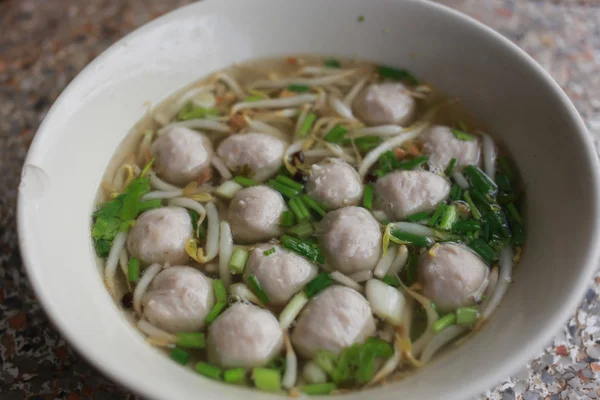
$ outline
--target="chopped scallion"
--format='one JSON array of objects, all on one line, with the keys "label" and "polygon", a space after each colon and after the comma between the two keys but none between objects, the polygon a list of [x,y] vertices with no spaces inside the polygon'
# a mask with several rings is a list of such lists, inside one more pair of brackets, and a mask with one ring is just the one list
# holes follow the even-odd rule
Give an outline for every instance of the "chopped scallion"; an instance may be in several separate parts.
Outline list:
[{"label": "chopped scallion", "polygon": [[416,85],[420,83],[411,73],[406,70],[385,66],[378,66],[378,72],[381,77],[399,81],[405,81],[412,85]]},{"label": "chopped scallion", "polygon": [[283,235],[280,240],[284,247],[297,253],[303,256],[312,261],[322,264],[324,263],[324,257],[319,247],[315,245],[305,242],[297,238],[292,237],[287,235]]},{"label": "chopped scallion", "polygon": [[335,126],[324,136],[324,140],[331,143],[337,143],[341,141],[348,132],[348,129],[339,124]]},{"label": "chopped scallion", "polygon": [[385,275],[382,279],[383,282],[391,286],[396,287],[400,286],[401,283],[398,277],[397,276],[388,274],[389,275]]},{"label": "chopped scallion", "polygon": [[211,364],[204,362],[199,362],[195,364],[195,369],[197,373],[215,380],[222,380],[223,371],[219,368]]},{"label": "chopped scallion", "polygon": [[275,253],[276,251],[277,250],[273,247],[267,250],[263,251],[263,255],[265,256],[269,256]]},{"label": "chopped scallion", "polygon": [[227,303],[217,302],[210,311],[205,320],[206,323],[212,323],[218,316],[223,310],[226,307]]},{"label": "chopped scallion", "polygon": [[456,324],[461,325],[470,325],[474,324],[477,320],[479,315],[477,308],[473,307],[461,307],[456,310]]},{"label": "chopped scallion", "polygon": [[448,205],[444,210],[441,220],[439,224],[439,228],[443,230],[451,230],[452,226],[458,217],[456,206],[452,205]]},{"label": "chopped scallion", "polygon": [[477,220],[471,219],[461,220],[457,221],[453,224],[451,228],[452,232],[461,233],[473,232],[478,230],[482,228],[482,224],[480,224]]},{"label": "chopped scallion", "polygon": [[291,211],[284,211],[281,217],[280,226],[285,227],[290,227],[294,225],[295,221],[294,213]]},{"label": "chopped scallion", "polygon": [[327,273],[323,272],[316,277],[307,284],[304,289],[305,294],[309,297],[311,297],[319,293],[326,288],[334,283],[334,281]]},{"label": "chopped scallion", "polygon": [[363,137],[344,139],[343,138],[342,145],[347,146],[351,146],[353,142],[358,149],[361,153],[366,153],[379,145],[382,141],[381,137],[377,136],[363,136]]},{"label": "chopped scallion", "polygon": [[415,234],[399,230],[400,229],[391,229],[391,235],[400,242],[406,244],[411,244],[418,247],[426,247],[430,246],[433,242],[429,237]]},{"label": "chopped scallion", "polygon": [[430,213],[425,211],[421,212],[419,212],[408,216],[407,215],[406,220],[412,222],[417,222],[421,221],[428,220],[430,216]]},{"label": "chopped scallion", "polygon": [[294,215],[298,221],[300,221],[304,220],[304,215],[298,203],[298,199],[297,198],[293,198],[288,201],[288,205]]},{"label": "chopped scallion", "polygon": [[312,236],[313,234],[313,229],[312,225],[308,222],[304,222],[290,228],[287,232],[302,239],[306,239]]},{"label": "chopped scallion", "polygon": [[333,391],[337,389],[337,385],[334,383],[315,383],[313,384],[305,384],[300,386],[300,391],[308,395],[323,395],[328,394]]},{"label": "chopped scallion", "polygon": [[213,288],[215,295],[217,303],[225,303],[229,300],[228,299],[227,291],[224,284],[222,280],[218,279],[214,279],[216,280],[213,280]]},{"label": "chopped scallion", "polygon": [[481,219],[482,216],[481,213],[475,205],[469,191],[465,191],[463,195],[464,200],[466,201],[469,206],[472,216],[477,220]]},{"label": "chopped scallion", "polygon": [[204,333],[196,332],[181,332],[176,334],[176,345],[181,347],[190,348],[201,349],[205,348],[206,344],[206,339]]},{"label": "chopped scallion", "polygon": [[485,242],[480,238],[475,238],[467,245],[477,253],[489,264],[496,259],[496,254],[492,248]]},{"label": "chopped scallion", "polygon": [[254,95],[252,96],[248,96],[243,100],[246,102],[252,102],[259,101],[265,99],[263,96]]},{"label": "chopped scallion", "polygon": [[289,86],[288,84],[287,90],[300,93],[304,92],[308,92],[310,89],[310,87],[306,85],[290,84]]},{"label": "chopped scallion", "polygon": [[440,204],[432,216],[427,224],[428,226],[433,227],[434,227],[442,216],[446,207],[446,203],[440,203]]},{"label": "chopped scallion", "polygon": [[453,184],[450,191],[450,199],[454,201],[456,201],[462,199],[463,193],[462,189],[456,184]]},{"label": "chopped scallion", "polygon": [[315,120],[316,120],[317,116],[315,113],[311,112],[311,113],[307,114],[300,127],[298,131],[298,135],[301,137],[305,137],[308,133],[312,127]]},{"label": "chopped scallion", "polygon": [[267,295],[263,290],[260,284],[260,283],[255,275],[250,275],[248,278],[248,286],[263,304],[268,304],[270,301]]},{"label": "chopped scallion", "polygon": [[521,223],[522,223],[522,220],[520,215],[514,203],[509,203],[506,207],[510,215],[516,222]]},{"label": "chopped scallion", "polygon": [[491,196],[495,198],[498,188],[495,182],[480,169],[475,166],[471,165],[466,167],[463,171],[468,180],[470,181],[471,185],[481,192],[482,194]]},{"label": "chopped scallion", "polygon": [[232,274],[242,274],[245,269],[245,265],[249,255],[245,249],[241,248],[236,248],[233,253],[230,259],[229,264],[229,268]]},{"label": "chopped scallion", "polygon": [[298,197],[294,199],[300,212],[302,216],[301,220],[309,220],[311,219],[311,215],[308,209],[305,204],[301,199],[302,198]]},{"label": "chopped scallion", "polygon": [[224,371],[223,376],[225,382],[233,384],[237,384],[245,382],[246,378],[246,370],[243,368],[233,368]]},{"label": "chopped scallion", "polygon": [[326,213],[325,209],[328,208],[318,202],[307,195],[305,194],[304,194],[300,197],[304,203],[310,208],[316,212],[322,217],[325,217]]},{"label": "chopped scallion", "polygon": [[268,391],[276,391],[280,390],[281,386],[281,374],[279,370],[264,368],[253,368],[252,376],[256,387],[261,390]]},{"label": "chopped scallion", "polygon": [[457,139],[464,141],[472,141],[475,139],[474,136],[471,135],[461,130],[457,129],[451,129],[452,132]]},{"label": "chopped scallion", "polygon": [[434,332],[438,333],[450,326],[455,325],[457,321],[457,317],[455,313],[450,313],[437,320],[433,325],[432,327]]},{"label": "chopped scallion", "polygon": [[283,196],[291,199],[299,194],[299,190],[294,189],[288,186],[277,181],[272,179],[268,181],[269,186],[283,195]]},{"label": "chopped scallion", "polygon": [[426,156],[420,156],[410,160],[398,162],[397,169],[404,170],[410,170],[414,169],[428,161],[428,157]]},{"label": "chopped scallion", "polygon": [[129,282],[135,283],[139,280],[140,276],[140,260],[136,258],[133,257],[129,259],[128,266],[128,278]]},{"label": "chopped scallion", "polygon": [[499,166],[501,171],[506,175],[511,182],[513,182],[516,178],[516,174],[513,169],[511,165],[511,161],[505,156],[499,156],[497,160],[498,166]]},{"label": "chopped scallion", "polygon": [[235,181],[235,182],[244,187],[247,187],[259,185],[257,184],[259,183],[249,178],[242,176],[237,176],[232,179]]},{"label": "chopped scallion", "polygon": [[276,181],[291,188],[299,191],[303,191],[304,189],[304,185],[284,175],[281,175],[281,174],[276,176],[275,181]]},{"label": "chopped scallion", "polygon": [[339,60],[332,58],[325,60],[324,63],[325,66],[331,68],[341,68],[341,63]]},{"label": "chopped scallion", "polygon": [[371,210],[373,206],[373,186],[369,184],[365,186],[363,194],[363,207],[369,210]]},{"label": "chopped scallion", "polygon": [[189,361],[190,356],[187,352],[183,350],[176,347],[172,350],[171,355],[171,359],[182,365],[186,365]]},{"label": "chopped scallion", "polygon": [[207,108],[199,106],[194,106],[193,104],[189,103],[180,110],[177,116],[177,120],[182,121],[187,121],[185,120],[204,118],[209,115],[219,115],[219,110],[211,108]]},{"label": "chopped scallion", "polygon": [[456,158],[452,158],[449,163],[445,171],[446,176],[451,176],[455,166],[457,162],[457,160]]}]

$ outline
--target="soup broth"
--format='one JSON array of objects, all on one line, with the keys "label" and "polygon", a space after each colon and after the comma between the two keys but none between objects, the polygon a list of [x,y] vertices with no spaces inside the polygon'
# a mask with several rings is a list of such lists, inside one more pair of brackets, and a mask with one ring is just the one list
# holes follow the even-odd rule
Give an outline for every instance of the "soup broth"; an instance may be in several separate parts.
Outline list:
[{"label": "soup broth", "polygon": [[520,213],[523,194],[513,162],[479,122],[461,107],[459,99],[447,98],[406,70],[359,61],[309,56],[298,56],[255,61],[226,68],[181,89],[147,114],[122,143],[105,174],[92,220],[91,235],[107,289],[149,344],[166,350],[173,360],[210,379],[288,394],[333,394],[393,382],[420,368],[444,349],[474,333],[489,318],[505,294],[524,245],[524,220]]}]

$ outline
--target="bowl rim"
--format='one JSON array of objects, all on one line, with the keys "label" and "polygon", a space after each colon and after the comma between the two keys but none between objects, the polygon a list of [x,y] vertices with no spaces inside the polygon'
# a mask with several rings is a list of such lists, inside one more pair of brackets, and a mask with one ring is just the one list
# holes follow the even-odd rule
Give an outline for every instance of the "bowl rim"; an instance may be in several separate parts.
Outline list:
[{"label": "bowl rim", "polygon": [[[584,122],[572,102],[556,82],[533,58],[511,41],[493,29],[471,17],[445,5],[425,0],[410,0],[427,12],[435,12],[460,24],[469,25],[489,40],[495,42],[509,50],[515,58],[531,67],[560,102],[569,118],[575,127],[574,132],[585,145],[583,154],[590,176],[590,194],[596,198],[595,214],[600,215],[600,163],[590,136]],[[496,364],[493,372],[481,374],[476,381],[471,383],[468,391],[473,394],[481,393],[490,388],[504,377],[509,376],[540,352],[572,314],[583,297],[593,275],[600,257],[600,246],[589,246],[586,254],[581,273],[573,283],[571,293],[567,302],[562,303],[555,313],[529,342],[533,346],[527,346],[516,356]],[[114,373],[109,364],[88,354],[85,340],[71,333],[68,324],[63,324],[56,311],[50,305],[51,292],[45,290],[43,282],[38,272],[40,268],[31,257],[32,251],[39,244],[21,240],[30,229],[25,219],[27,205],[20,189],[17,204],[17,228],[20,252],[28,279],[32,286],[36,296],[51,323],[75,350],[81,356],[96,369],[113,381],[138,394],[151,398],[155,397],[141,382]],[[168,23],[193,8],[196,12],[217,3],[217,0],[205,0],[180,7],[144,24],[111,45],[79,72],[58,97],[38,128],[23,164],[28,164],[36,153],[43,151],[42,145],[44,138],[54,133],[45,129],[60,104],[66,101],[78,85],[89,77],[97,66],[131,39]],[[600,243],[600,220],[594,218],[590,243]],[[233,6],[238,0],[219,0],[220,4],[227,2]]]}]

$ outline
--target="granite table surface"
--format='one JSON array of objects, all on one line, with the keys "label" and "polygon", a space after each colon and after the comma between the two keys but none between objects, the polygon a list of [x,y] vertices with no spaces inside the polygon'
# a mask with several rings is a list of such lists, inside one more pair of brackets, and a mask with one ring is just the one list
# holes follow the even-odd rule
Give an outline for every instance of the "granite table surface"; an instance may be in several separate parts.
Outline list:
[{"label": "granite table surface", "polygon": [[[15,208],[21,169],[26,152],[38,126],[54,100],[81,69],[115,41],[144,23],[191,1],[187,0],[0,0],[0,400],[35,399],[125,399],[137,397],[126,389],[104,377],[73,351],[49,322],[33,293],[25,275],[17,246]],[[489,25],[516,43],[538,61],[556,80],[575,104],[587,124],[596,148],[600,149],[600,0],[547,1],[481,0],[442,0],[447,4]],[[600,399],[600,274],[596,275],[579,307],[541,354],[511,377],[507,377],[481,395],[482,399],[522,400]]]}]

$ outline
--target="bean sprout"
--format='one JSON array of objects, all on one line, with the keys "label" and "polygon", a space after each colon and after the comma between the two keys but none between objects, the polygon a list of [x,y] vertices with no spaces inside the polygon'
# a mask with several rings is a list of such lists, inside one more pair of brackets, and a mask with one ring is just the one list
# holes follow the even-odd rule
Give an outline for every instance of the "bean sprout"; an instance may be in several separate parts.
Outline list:
[{"label": "bean sprout", "polygon": [[230,287],[232,278],[228,267],[231,256],[233,249],[233,241],[232,234],[229,223],[223,220],[220,224],[220,232],[219,255],[219,277],[223,282],[226,288]]},{"label": "bean sprout", "polygon": [[466,190],[470,187],[468,182],[462,173],[458,171],[453,171],[452,176],[458,185],[461,189]]},{"label": "bean sprout", "polygon": [[499,261],[500,269],[497,283],[494,291],[481,313],[481,315],[478,326],[479,325],[489,318],[498,306],[507,291],[512,279],[513,257],[513,248],[509,245],[504,248],[500,254]]},{"label": "bean sprout", "polygon": [[137,327],[144,333],[150,337],[162,339],[168,341],[166,342],[174,343],[178,340],[175,335],[167,332],[153,325],[144,319],[140,319],[137,323]]},{"label": "bean sprout", "polygon": [[222,81],[223,82],[235,93],[238,98],[243,99],[245,96],[245,94],[238,83],[231,77],[228,75],[224,73],[221,73],[217,74],[217,79]]},{"label": "bean sprout", "polygon": [[154,120],[158,122],[162,126],[167,125],[169,121],[173,119],[179,110],[188,102],[197,95],[201,93],[208,92],[215,90],[215,84],[208,84],[199,87],[193,88],[183,94],[176,100],[172,103],[158,110],[154,114]]},{"label": "bean sprout", "polygon": [[193,210],[198,213],[199,217],[198,224],[202,224],[207,214],[205,207],[197,201],[188,198],[180,197],[169,200],[168,204],[171,206],[177,206]]},{"label": "bean sprout", "polygon": [[285,371],[282,380],[282,386],[287,389],[291,389],[295,385],[297,378],[297,358],[292,345],[289,338],[287,331],[283,331],[284,342],[286,350],[286,360]]},{"label": "bean sprout", "polygon": [[429,125],[428,123],[421,123],[411,129],[407,129],[404,133],[385,141],[366,155],[358,171],[362,180],[372,165],[376,163],[381,155],[386,152],[400,146],[405,142],[413,139],[419,136]]},{"label": "bean sprout", "polygon": [[347,276],[338,271],[333,272],[328,275],[334,280],[341,284],[351,288],[357,291],[362,292],[364,291],[363,287],[359,284]]},{"label": "bean sprout", "polygon": [[176,186],[166,182],[162,180],[157,176],[155,172],[151,171],[148,174],[150,178],[150,184],[152,188],[157,189],[163,191],[175,191],[182,190],[182,188]]},{"label": "bean sprout", "polygon": [[210,131],[220,132],[225,133],[231,133],[232,131],[231,127],[227,125],[220,122],[209,119],[192,119],[189,120],[171,123],[165,126],[158,131],[158,135],[162,135],[168,132],[172,129],[176,127],[182,127],[190,129],[202,129]]},{"label": "bean sprout", "polygon": [[231,109],[230,115],[232,115],[244,109],[263,109],[283,108],[302,105],[316,101],[318,97],[318,95],[308,94],[294,96],[276,99],[261,100],[250,102],[241,102],[234,105]]},{"label": "bean sprout", "polygon": [[388,270],[388,273],[393,275],[395,274],[399,274],[403,269],[407,263],[408,259],[408,250],[407,246],[402,244],[398,246],[397,254],[392,264]]},{"label": "bean sprout", "polygon": [[387,273],[396,257],[395,246],[396,245],[390,244],[386,254],[382,255],[374,270],[373,275],[378,278],[383,278]]},{"label": "bean sprout", "polygon": [[225,164],[222,160],[222,159],[217,156],[213,156],[211,160],[211,163],[219,173],[223,179],[227,180],[232,178],[232,174],[231,173]]},{"label": "bean sprout", "polygon": [[110,294],[116,299],[117,292],[116,294],[115,276],[116,271],[119,261],[119,257],[125,246],[126,241],[127,237],[127,232],[118,232],[113,241],[112,246],[108,255],[105,266],[104,272],[105,282]]},{"label": "bean sprout", "polygon": [[427,326],[423,334],[416,340],[412,346],[412,356],[418,357],[425,347],[434,336],[433,327],[433,323],[438,319],[437,315],[432,306],[431,300],[402,285],[405,292],[421,304],[425,311],[427,316]]},{"label": "bean sprout", "polygon": [[330,75],[314,78],[293,78],[273,80],[261,80],[254,82],[249,85],[250,88],[284,88],[290,85],[300,85],[314,87],[327,85],[336,83],[355,73],[357,70],[347,70],[335,75]]},{"label": "bean sprout", "polygon": [[208,224],[207,231],[206,248],[206,252],[205,263],[213,259],[217,256],[219,244],[219,218],[217,209],[214,203],[210,202],[211,203],[206,204],[206,212]]},{"label": "bean sprout", "polygon": [[445,345],[456,338],[463,334],[467,331],[466,327],[457,325],[453,325],[434,335],[430,342],[425,346],[422,353],[420,358],[420,362],[424,364],[431,360],[434,354]]},{"label": "bean sprout", "polygon": [[370,78],[367,76],[365,77],[360,79],[352,88],[344,98],[343,102],[347,107],[351,108],[354,101],[356,97]]},{"label": "bean sprout", "polygon": [[364,271],[359,271],[349,275],[349,278],[358,283],[364,282],[367,281],[372,278],[373,274],[370,270],[362,270]]},{"label": "bean sprout", "polygon": [[144,201],[162,199],[170,199],[184,195],[183,194],[183,189],[178,189],[180,190],[168,191],[155,191],[147,193],[141,197],[141,200]]},{"label": "bean sprout", "polygon": [[356,120],[349,106],[342,101],[338,98],[334,96],[329,96],[329,104],[333,111],[335,111],[339,116],[352,121]]},{"label": "bean sprout", "polygon": [[241,283],[235,283],[230,286],[229,289],[230,294],[233,299],[239,299],[250,302],[259,306],[264,307],[264,305],[258,298],[245,284]]},{"label": "bean sprout", "polygon": [[483,161],[485,173],[493,180],[495,180],[496,148],[495,150],[495,145],[492,139],[489,134],[482,132],[478,132],[482,135],[482,139]]},{"label": "bean sprout", "polygon": [[257,120],[252,120],[247,116],[243,116],[248,126],[251,130],[255,130],[262,133],[275,137],[281,140],[288,140],[288,135],[284,134],[282,131],[275,127],[264,122]]},{"label": "bean sprout", "polygon": [[142,276],[137,284],[133,294],[133,307],[137,315],[142,315],[142,306],[141,304],[143,295],[144,295],[148,287],[156,275],[161,271],[162,267],[160,264],[155,263],[148,267],[144,272]]},{"label": "bean sprout", "polygon": [[407,131],[407,129],[397,125],[379,125],[381,126],[366,127],[358,128],[350,131],[346,136],[349,138],[356,138],[364,136],[380,136],[384,137],[389,136],[395,136],[399,134]]}]

